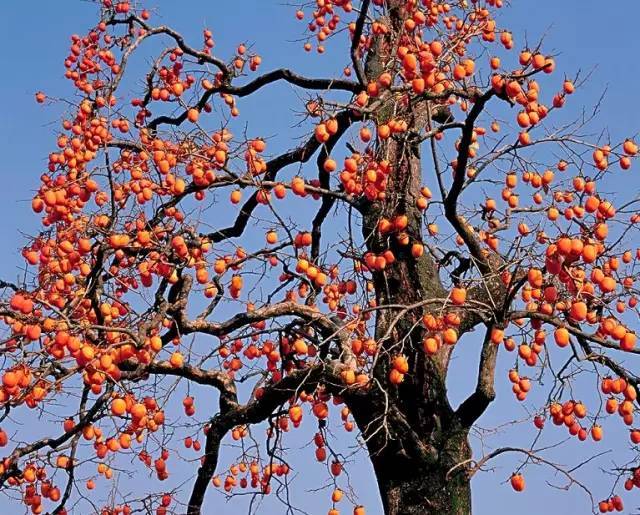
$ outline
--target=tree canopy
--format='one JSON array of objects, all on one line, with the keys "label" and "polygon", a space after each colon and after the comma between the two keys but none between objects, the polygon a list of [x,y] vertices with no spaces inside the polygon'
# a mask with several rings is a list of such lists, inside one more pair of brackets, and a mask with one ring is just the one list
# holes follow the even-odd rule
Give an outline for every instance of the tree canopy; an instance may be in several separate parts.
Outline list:
[{"label": "tree canopy", "polygon": [[[631,136],[615,142],[605,131],[593,136],[598,106],[565,114],[586,77],[571,69],[559,70],[543,42],[522,44],[523,36],[499,25],[503,0],[295,0],[290,13],[304,28],[302,46],[312,60],[336,45],[346,65],[341,76],[305,75],[292,67],[263,70],[271,49],[240,43],[230,56],[217,52],[213,29],[204,29],[200,41],[190,41],[137,2],[100,0],[91,29],[73,37],[63,64],[71,92],[65,99],[48,96],[45,82],[35,101],[65,108],[31,207],[42,228],[21,244],[26,269],[20,281],[3,281],[0,407],[0,487],[36,514],[208,513],[206,492],[217,488],[229,497],[250,496],[249,512],[258,513],[262,496],[277,496],[284,514],[297,512],[292,492],[304,487],[305,475],[290,464],[292,452],[322,464],[327,503],[316,512],[366,514],[350,483],[353,452],[368,455],[386,515],[471,513],[471,478],[508,453],[519,456],[519,466],[505,479],[516,492],[524,490],[529,466],[545,466],[558,487],[581,489],[595,512],[623,511],[623,495],[640,486],[639,431],[634,424],[640,376],[634,371],[638,320],[638,200],[634,190],[611,195],[611,177],[630,173],[639,148]],[[514,402],[525,404],[538,436],[526,447],[495,446],[478,456],[468,439],[495,397],[496,381],[511,382]],[[281,105],[282,115],[293,117],[300,135],[283,153],[271,151],[279,135],[256,134],[241,103],[283,83],[291,86],[290,105]],[[609,441],[608,498],[595,498],[579,469],[600,455],[609,424],[628,427],[629,442]],[[464,370],[476,386],[460,404],[450,402],[452,363],[460,346],[474,347],[477,364]],[[553,448],[537,445],[542,431],[584,441],[584,452],[570,467],[554,462]],[[24,440],[15,415],[39,425],[40,439]],[[119,482],[135,473],[152,477],[131,494]],[[192,473],[172,479],[172,464],[178,461]],[[511,353],[512,368],[497,367],[498,353]],[[290,446],[292,433],[304,433],[304,448]]]}]

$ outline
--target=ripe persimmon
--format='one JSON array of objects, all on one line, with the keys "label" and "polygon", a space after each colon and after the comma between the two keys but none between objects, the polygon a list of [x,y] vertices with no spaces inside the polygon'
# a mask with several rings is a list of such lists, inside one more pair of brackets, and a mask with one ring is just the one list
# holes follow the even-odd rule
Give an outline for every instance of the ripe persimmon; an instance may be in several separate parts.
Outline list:
[{"label": "ripe persimmon", "polygon": [[517,492],[522,492],[525,488],[525,481],[523,475],[518,473],[519,474],[513,474],[510,479],[511,485],[513,489]]},{"label": "ripe persimmon", "polygon": [[558,327],[554,332],[554,338],[557,345],[561,347],[566,347],[569,343],[570,339],[569,332],[565,327]]},{"label": "ripe persimmon", "polygon": [[467,296],[467,292],[465,288],[461,287],[454,287],[451,292],[450,297],[453,304],[459,306],[463,305],[465,303]]},{"label": "ripe persimmon", "polygon": [[117,398],[112,401],[111,406],[111,411],[114,415],[118,416],[122,416],[126,413],[127,405],[124,399],[120,398]]}]

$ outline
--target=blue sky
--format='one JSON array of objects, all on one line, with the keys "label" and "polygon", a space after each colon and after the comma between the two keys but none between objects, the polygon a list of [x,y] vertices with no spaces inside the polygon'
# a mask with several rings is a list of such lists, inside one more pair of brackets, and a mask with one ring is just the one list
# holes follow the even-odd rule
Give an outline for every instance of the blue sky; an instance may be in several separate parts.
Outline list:
[{"label": "blue sky", "polygon": [[[78,0],[59,2],[35,0],[29,3],[4,2],[0,30],[3,75],[0,90],[4,103],[0,112],[0,176],[4,179],[0,194],[0,237],[4,247],[0,262],[0,276],[14,280],[22,263],[18,250],[26,234],[33,233],[38,224],[30,208],[30,200],[54,142],[60,110],[36,105],[32,94],[39,89],[52,96],[68,96],[72,91],[63,76],[63,63],[71,33],[83,33],[95,20],[96,5]],[[503,14],[503,24],[514,31],[517,48],[525,36],[533,44],[545,33],[545,51],[556,54],[559,73],[592,72],[591,78],[566,108],[577,115],[581,106],[591,107],[606,89],[600,117],[592,127],[610,130],[615,141],[636,134],[640,128],[640,108],[636,98],[640,85],[640,73],[636,65],[640,47],[636,20],[640,19],[640,4],[631,0],[606,3],[572,0],[557,2],[542,0],[538,2],[517,2]],[[250,42],[263,57],[263,70],[286,66],[313,77],[339,70],[347,63],[343,38],[329,45],[325,56],[308,58],[298,41],[303,29],[293,16],[295,9],[275,0],[238,0],[221,8],[220,0],[190,0],[186,1],[152,0],[144,5],[159,8],[153,22],[171,24],[196,46],[200,44],[202,28],[212,28],[218,54],[227,57],[240,42]],[[493,461],[492,470],[477,475],[473,481],[473,502],[477,513],[534,515],[543,510],[553,514],[588,513],[588,498],[576,487],[564,492],[546,485],[545,480],[560,485],[563,481],[542,465],[526,468],[527,491],[517,495],[505,483],[517,462],[510,456]],[[273,136],[274,151],[290,148],[292,138],[305,132],[292,126],[297,121],[293,109],[301,109],[292,87],[278,85],[261,95],[239,102],[243,121],[249,121],[252,134]],[[479,425],[487,428],[525,417],[525,409],[513,401],[506,378],[510,358],[503,354],[499,363],[498,398]],[[294,498],[297,506],[312,514],[327,512],[329,493],[305,493],[305,489],[327,479],[320,466],[310,460],[299,459],[299,487]],[[470,343],[457,356],[452,368],[451,397],[458,403],[472,387],[468,367],[475,367],[476,350]],[[371,515],[382,513],[367,463],[361,456],[358,467],[351,467],[352,479],[357,494]],[[557,463],[576,463],[576,456],[587,456],[609,447],[611,440],[601,442],[601,448],[571,440],[550,455]],[[593,488],[596,500],[609,495],[610,478],[603,479],[598,466],[607,467],[610,456],[583,470],[581,478]],[[530,425],[507,427],[503,435],[488,441],[494,446],[509,443],[526,445],[534,434]],[[638,190],[637,171],[610,182],[610,191]],[[206,505],[222,514],[239,513],[222,496],[209,492]],[[612,421],[604,429],[626,446],[626,433]],[[279,505],[268,500],[262,513],[281,513]],[[549,431],[544,444],[562,441],[563,435]],[[176,463],[174,473],[185,477],[192,469]],[[143,74],[144,59],[133,61],[133,69]],[[304,444],[306,437],[293,437],[292,450]],[[624,497],[628,506],[638,506],[633,493]],[[144,489],[143,481],[131,487]],[[477,441],[475,451],[482,452]]]}]

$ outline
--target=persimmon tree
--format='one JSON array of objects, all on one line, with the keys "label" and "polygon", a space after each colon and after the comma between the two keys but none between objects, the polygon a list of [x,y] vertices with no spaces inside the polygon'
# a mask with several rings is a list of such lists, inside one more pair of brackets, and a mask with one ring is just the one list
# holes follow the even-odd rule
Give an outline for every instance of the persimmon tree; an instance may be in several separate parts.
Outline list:
[{"label": "persimmon tree", "polygon": [[[640,444],[640,430],[633,429],[639,378],[628,367],[636,345],[638,252],[629,246],[637,232],[637,200],[604,195],[607,176],[627,173],[639,149],[631,139],[616,141],[582,136],[589,119],[553,121],[581,81],[559,73],[543,45],[528,47],[498,21],[504,0],[319,0],[301,3],[290,12],[306,26],[304,50],[323,54],[325,45],[341,47],[346,65],[342,77],[303,76],[291,69],[262,70],[270,52],[240,43],[234,55],[218,55],[211,30],[191,42],[133,2],[101,0],[97,22],[85,35],[74,35],[63,66],[75,93],[63,102],[38,91],[36,101],[67,108],[32,206],[43,226],[21,249],[27,266],[21,283],[3,282],[2,411],[0,485],[17,494],[33,513],[71,514],[79,498],[102,514],[212,512],[203,504],[209,488],[258,496],[279,494],[289,485],[288,433],[308,430],[308,460],[322,462],[333,489],[326,501],[329,514],[366,512],[353,494],[344,499],[349,461],[332,446],[339,428],[354,432],[371,461],[386,514],[463,514],[471,512],[470,478],[489,461],[511,452],[523,459],[509,481],[516,491],[524,490],[527,464],[541,464],[590,494],[586,485],[535,447],[499,447],[482,456],[472,456],[469,431],[495,398],[495,380],[513,382],[514,401],[525,402],[531,388],[545,389],[546,402],[532,407],[530,420],[539,429],[586,440],[603,439],[602,420],[628,425],[631,444]],[[259,95],[276,83],[287,83],[298,92],[287,107],[303,113],[301,141],[285,142],[252,132],[251,117],[241,113],[242,98]],[[621,490],[640,486],[636,457],[626,442],[611,442],[619,456],[609,499],[590,499],[595,511],[622,511]],[[476,388],[456,407],[446,391],[450,363],[460,345],[477,349]],[[136,498],[121,498],[99,487],[139,461],[156,476]],[[42,409],[58,421],[38,428],[43,437],[26,442],[12,419],[20,411],[35,423]],[[165,491],[173,459],[188,462],[194,472],[183,480],[182,493]],[[147,40],[157,41],[146,70],[127,62],[148,50]],[[215,412],[195,414],[202,396],[219,400]],[[511,353],[513,369],[496,370],[497,353]],[[291,147],[282,154],[270,152],[272,144]]]}]

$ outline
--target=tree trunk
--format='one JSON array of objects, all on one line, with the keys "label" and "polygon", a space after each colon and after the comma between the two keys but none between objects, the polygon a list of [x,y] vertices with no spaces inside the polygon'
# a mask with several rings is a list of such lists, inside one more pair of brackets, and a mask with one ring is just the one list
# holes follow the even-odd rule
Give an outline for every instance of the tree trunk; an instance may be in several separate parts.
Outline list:
[{"label": "tree trunk", "polygon": [[425,462],[410,456],[390,456],[385,453],[373,457],[373,463],[385,513],[389,515],[427,515],[431,514],[446,515],[468,515],[471,511],[471,490],[468,477],[459,468],[448,476],[448,472],[457,464],[471,457],[466,432],[449,438],[443,445],[447,448],[439,449],[439,459],[434,463]]},{"label": "tree trunk", "polygon": [[[376,312],[375,333],[380,355],[373,372],[377,384],[364,391],[346,392],[344,397],[364,438],[374,469],[386,515],[465,515],[471,513],[471,491],[466,467],[458,465],[471,459],[467,428],[462,424],[449,404],[445,381],[452,346],[445,345],[433,356],[427,356],[421,343],[427,332],[420,321],[429,307],[424,305],[408,310],[399,319],[397,310],[383,309]],[[375,151],[376,160],[387,160],[393,169],[388,176],[385,196],[363,207],[362,229],[368,252],[379,255],[391,249],[396,260],[384,269],[372,272],[377,305],[409,306],[447,297],[447,292],[441,282],[435,260],[428,252],[417,258],[412,255],[411,244],[423,242],[424,219],[416,204],[423,182],[420,135],[436,120],[442,122],[450,116],[448,108],[420,98],[411,103],[401,95],[389,95],[373,115],[376,125],[399,120],[406,122],[408,129],[405,133],[378,142]],[[388,0],[386,15],[380,20],[392,30],[375,38],[367,56],[365,72],[368,81],[375,81],[394,59],[399,42],[398,38],[404,19],[404,0]],[[390,362],[397,353],[406,356],[409,362],[409,371],[401,384],[394,386],[388,381]],[[381,218],[392,220],[400,215],[407,216],[408,224],[401,239],[395,233],[383,235],[377,229]]]},{"label": "tree trunk", "polygon": [[371,390],[367,393],[345,398],[361,430],[372,462],[385,514],[390,515],[467,515],[471,513],[471,491],[467,468],[462,465],[471,459],[471,450],[468,441],[468,430],[460,425],[455,417],[446,417],[434,412],[426,414],[426,410],[417,408],[423,401],[415,399],[416,410],[428,415],[428,419],[420,421],[412,420],[410,414],[406,416],[398,408],[393,397],[393,392],[381,393]]},{"label": "tree trunk", "polygon": [[[390,384],[388,378],[390,358],[378,360],[374,374],[379,383],[387,386],[386,392],[379,392],[373,387],[363,396],[356,395],[346,400],[363,435],[373,464],[386,515],[439,514],[463,515],[471,513],[471,491],[465,467],[457,467],[454,473],[449,473],[455,466],[472,458],[467,438],[469,432],[457,418],[448,400],[445,382],[451,347],[446,345],[434,356],[427,356],[421,346],[426,332],[420,320],[428,308],[420,307],[409,311],[399,319],[394,310],[379,310],[376,321],[376,338],[380,343],[380,353],[391,358],[398,353],[408,357],[410,368],[402,383],[396,386]],[[415,202],[419,194],[422,166],[419,149],[406,140],[390,140],[380,146],[379,152],[394,165],[389,178],[388,194],[383,201],[372,203],[364,214],[363,231],[369,251],[378,253],[391,248],[396,260],[383,271],[373,273],[378,305],[413,305],[426,300],[447,297],[433,258],[426,253],[418,258],[411,256],[410,245],[399,243],[395,236],[381,237],[376,228],[380,217],[392,218],[400,214],[405,214],[410,222],[406,230],[412,242],[421,242],[423,220]],[[425,122],[415,108],[407,117],[411,127],[421,127]]]},{"label": "tree trunk", "polygon": [[466,515],[471,513],[471,495],[470,484],[465,480],[447,481],[443,478],[441,470],[427,470],[414,475],[410,478],[400,478],[396,481],[392,478],[379,481],[380,488],[385,514],[390,515]]}]

